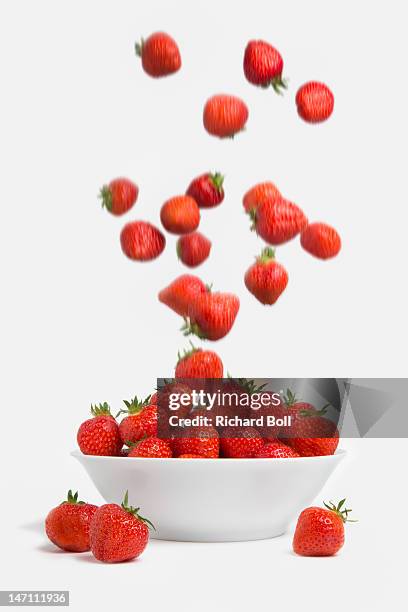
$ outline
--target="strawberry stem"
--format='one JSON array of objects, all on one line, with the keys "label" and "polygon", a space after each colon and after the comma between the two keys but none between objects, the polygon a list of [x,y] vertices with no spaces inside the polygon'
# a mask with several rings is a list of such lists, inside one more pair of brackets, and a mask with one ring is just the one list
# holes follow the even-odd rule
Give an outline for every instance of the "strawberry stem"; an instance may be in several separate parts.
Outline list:
[{"label": "strawberry stem", "polygon": [[323,502],[324,506],[329,510],[330,510],[336,514],[342,519],[343,523],[350,522],[359,522],[355,519],[348,519],[348,515],[352,510],[344,507],[346,499],[344,497],[337,505],[337,506],[330,501],[329,503]]},{"label": "strawberry stem", "polygon": [[107,185],[104,185],[101,189],[98,196],[102,201],[102,208],[106,207],[105,208],[109,211],[113,210],[112,209],[112,195],[111,191]]},{"label": "strawberry stem", "polygon": [[94,417],[103,416],[112,416],[109,404],[106,402],[102,403],[104,404],[99,403],[98,405],[91,405],[91,413]]},{"label": "strawberry stem", "polygon": [[67,495],[67,499],[62,502],[61,505],[65,503],[81,505],[83,505],[86,503],[83,501],[79,501],[78,498],[78,491],[74,494],[73,495],[72,490],[69,490]]},{"label": "strawberry stem", "polygon": [[185,336],[191,335],[195,335],[199,338],[202,339],[206,339],[206,337],[202,332],[200,328],[197,323],[191,321],[188,317],[184,317],[184,323],[182,327],[181,326],[181,330]]},{"label": "strawberry stem", "polygon": [[128,504],[128,489],[125,494],[124,499],[121,505],[122,509],[134,516],[138,519],[145,523],[146,523],[149,528],[153,528],[155,531],[155,528],[152,522],[146,518],[141,516],[142,515],[138,514],[140,507],[134,508],[136,507],[130,506]]},{"label": "strawberry stem", "polygon": [[135,45],[135,54],[139,57],[143,56],[142,55],[144,43],[143,37],[140,42],[141,43],[136,42]]},{"label": "strawberry stem", "polygon": [[117,413],[116,418],[121,414],[136,415],[140,413],[145,407],[149,405],[151,395],[149,395],[143,400],[139,400],[137,396],[130,400],[131,401],[123,400],[123,401],[127,409],[122,409]]},{"label": "strawberry stem", "polygon": [[217,172],[215,174],[211,174],[210,177],[213,184],[219,193],[222,189],[224,179],[224,177],[221,173]]}]

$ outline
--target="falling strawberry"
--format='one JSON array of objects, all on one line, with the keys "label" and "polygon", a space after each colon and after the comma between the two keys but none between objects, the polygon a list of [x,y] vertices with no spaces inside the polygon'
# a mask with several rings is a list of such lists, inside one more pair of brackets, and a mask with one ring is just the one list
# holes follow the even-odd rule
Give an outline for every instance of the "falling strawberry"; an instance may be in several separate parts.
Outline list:
[{"label": "falling strawberry", "polygon": [[245,284],[247,288],[261,303],[270,305],[275,303],[288,284],[288,275],[285,269],[280,263],[276,262],[274,249],[267,247],[262,252],[261,256],[257,258],[255,263],[247,271],[245,275]]},{"label": "falling strawberry", "polygon": [[172,458],[172,452],[169,442],[153,436],[144,439],[134,444],[132,444],[129,452],[128,457],[163,458]]},{"label": "falling strawberry", "polygon": [[205,105],[203,115],[203,121],[205,129],[211,134],[218,137],[223,138],[227,137],[232,138],[237,133],[244,129],[249,113],[246,104],[239,98],[233,96],[221,94],[222,95],[216,95],[208,99]]},{"label": "falling strawberry", "polygon": [[268,199],[275,198],[282,198],[281,194],[275,184],[271,182],[264,182],[255,185],[246,192],[243,199],[243,205],[246,212],[250,214],[252,210],[256,210],[258,206]]},{"label": "falling strawberry", "polygon": [[179,237],[177,244],[177,253],[180,260],[186,265],[190,267],[195,267],[201,264],[208,258],[211,248],[211,241],[199,232],[195,232]]},{"label": "falling strawberry", "polygon": [[200,208],[211,208],[220,204],[224,198],[224,192],[223,185],[224,177],[218,172],[214,174],[208,173],[200,175],[191,182],[187,190],[186,194],[194,198]]},{"label": "falling strawberry", "polygon": [[208,293],[208,287],[198,277],[191,275],[182,275],[177,278],[165,288],[158,293],[159,301],[163,303],[180,315],[184,317],[188,317],[190,304],[198,295]]},{"label": "falling strawberry", "polygon": [[282,78],[283,64],[283,59],[279,52],[270,44],[262,40],[252,40],[247,45],[245,50],[243,66],[245,75],[248,81],[252,84],[266,88],[272,86],[276,93],[281,94],[281,89],[287,89],[287,82]]},{"label": "falling strawberry", "polygon": [[176,234],[187,234],[197,229],[200,221],[200,212],[196,201],[191,197],[187,195],[177,196],[170,199],[163,204],[160,214],[161,221],[164,227],[168,232]]},{"label": "falling strawberry", "polygon": [[219,455],[219,439],[218,434],[215,428],[210,426],[206,427],[196,428],[193,427],[185,429],[182,436],[173,438],[171,441],[172,450],[175,457],[179,457],[181,455],[199,455],[206,458],[217,458]]},{"label": "falling strawberry", "polygon": [[347,517],[352,510],[345,508],[345,498],[336,505],[331,502],[328,504],[324,503],[325,508],[317,507],[310,507],[303,510],[299,516],[293,540],[293,549],[296,554],[304,556],[330,556],[334,555],[341,549],[344,544],[345,537],[344,532],[344,523],[349,522],[354,522]]},{"label": "falling strawberry", "polygon": [[122,249],[126,256],[133,260],[144,261],[148,261],[156,258],[161,254],[165,247],[166,241],[164,235],[153,225],[148,222],[140,221],[136,221],[126,224],[122,230],[120,237]]},{"label": "falling strawberry", "polygon": [[262,237],[266,242],[272,245],[277,245],[282,244],[292,239],[306,227],[307,223],[307,219],[302,210],[296,205],[282,198],[273,198],[265,201],[258,206],[256,210],[251,212],[251,217],[253,221],[252,229],[255,229],[258,235]]},{"label": "falling strawberry", "polygon": [[82,423],[78,430],[77,437],[77,441],[81,452],[87,455],[114,456],[118,455],[122,446],[122,442],[119,433],[119,429],[116,421],[111,414],[109,404],[105,403],[98,406],[91,406],[92,418]]},{"label": "falling strawberry", "polygon": [[138,196],[138,186],[126,178],[118,178],[113,180],[108,184],[103,186],[99,196],[102,201],[102,206],[114,215],[122,215],[132,208],[136,201]]},{"label": "falling strawberry", "polygon": [[202,379],[213,378],[223,378],[223,364],[219,356],[213,351],[198,349],[192,346],[191,350],[185,351],[182,355],[179,353],[178,358],[178,362],[175,369],[175,376],[177,379],[192,378]]},{"label": "falling strawberry", "polygon": [[276,441],[267,443],[264,447],[253,456],[256,458],[276,458],[280,459],[285,458],[295,458],[301,456],[293,450],[293,449],[281,442]]},{"label": "falling strawberry", "polygon": [[127,491],[121,506],[114,504],[106,504],[97,509],[92,521],[90,531],[90,539],[91,551],[97,560],[108,563],[124,562],[138,557],[146,548],[149,538],[149,526],[154,528],[151,522],[139,514],[139,509],[128,505],[128,494]]},{"label": "falling strawberry", "polygon": [[220,447],[222,456],[229,458],[251,458],[263,448],[264,443],[258,431],[252,427],[240,428],[236,427],[227,428],[220,440]]},{"label": "falling strawberry", "polygon": [[154,78],[167,76],[176,72],[181,68],[181,58],[178,46],[174,40],[167,34],[163,32],[158,32],[149,36],[147,39],[135,44],[135,53],[141,58],[144,71]]},{"label": "falling strawberry", "polygon": [[328,87],[323,83],[313,81],[307,83],[300,87],[296,95],[296,103],[299,116],[305,121],[309,123],[318,123],[327,120],[333,112],[334,104],[334,96]]},{"label": "falling strawberry", "polygon": [[129,442],[134,443],[146,436],[148,437],[157,435],[157,406],[150,403],[150,396],[142,401],[135,397],[129,401],[123,400],[126,408],[121,410],[118,414],[126,414],[119,426],[119,430],[121,441],[125,444]]},{"label": "falling strawberry", "polygon": [[341,249],[341,240],[339,235],[334,228],[324,223],[311,223],[301,232],[301,244],[304,249],[312,255],[321,259],[328,259],[336,256]]},{"label": "falling strawberry", "polygon": [[45,520],[45,528],[47,536],[55,545],[64,550],[74,552],[82,552],[90,550],[89,531],[91,521],[98,507],[78,500],[78,491],[74,494],[69,489],[67,499],[55,508],[50,511]]},{"label": "falling strawberry", "polygon": [[222,338],[228,334],[233,325],[240,306],[239,298],[235,294],[208,291],[195,297],[189,308],[189,314],[182,329],[185,335],[194,334],[200,338],[214,341]]}]

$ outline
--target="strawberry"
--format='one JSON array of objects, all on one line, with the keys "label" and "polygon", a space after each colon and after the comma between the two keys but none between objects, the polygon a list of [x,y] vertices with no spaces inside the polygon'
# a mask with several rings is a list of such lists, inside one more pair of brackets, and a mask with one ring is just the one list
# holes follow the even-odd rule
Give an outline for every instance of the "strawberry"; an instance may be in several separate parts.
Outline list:
[{"label": "strawberry", "polygon": [[207,427],[197,427],[185,428],[182,437],[176,437],[171,440],[171,444],[174,456],[177,457],[188,454],[199,455],[206,458],[217,458],[219,455],[219,439],[218,434],[215,428],[209,426]]},{"label": "strawberry", "polygon": [[189,314],[182,329],[185,335],[193,334],[202,339],[206,339],[214,341],[222,338],[228,334],[233,325],[240,306],[239,298],[233,294],[217,292],[213,293],[208,291],[195,297],[189,308]]},{"label": "strawberry", "polygon": [[266,200],[274,198],[282,198],[281,194],[276,186],[271,182],[264,182],[255,185],[246,192],[243,198],[243,205],[246,212],[250,214],[252,210],[256,210],[257,207]]},{"label": "strawberry", "polygon": [[227,137],[232,138],[237,133],[244,129],[249,114],[247,106],[240,98],[233,96],[221,94],[222,95],[216,95],[207,100],[204,108],[203,117],[204,128],[211,134],[218,137],[223,138]]},{"label": "strawberry", "polygon": [[194,458],[201,458],[199,459],[207,458],[202,455],[190,453],[186,453],[178,456],[179,460],[181,458],[185,459]]},{"label": "strawberry", "polygon": [[74,552],[82,552],[90,550],[89,531],[91,521],[98,507],[78,500],[78,492],[73,495],[69,489],[67,499],[55,508],[50,511],[45,520],[45,528],[47,536],[55,545],[64,550]]},{"label": "strawberry", "polygon": [[102,206],[114,215],[122,215],[132,208],[136,201],[138,196],[138,187],[133,182],[126,178],[118,178],[111,181],[108,185],[104,185],[100,191],[100,197],[102,201]]},{"label": "strawberry", "polygon": [[[339,433],[335,423],[321,415],[326,413],[326,406],[319,411],[315,409],[311,410],[300,410],[292,423],[288,431],[290,436],[285,439],[285,443],[302,456],[324,456],[334,454],[339,442]],[[282,437],[281,431],[278,436]]]},{"label": "strawberry", "polygon": [[177,409],[177,415],[180,417],[187,417],[190,412],[192,403],[191,398],[191,392],[192,390],[190,386],[184,382],[175,380],[169,381],[165,380],[165,384],[158,388],[159,394],[155,394],[159,403],[160,414],[164,413],[167,418],[170,404],[170,396],[173,394],[177,394],[186,396],[190,396],[190,401],[185,403]]},{"label": "strawberry", "polygon": [[275,261],[275,254],[274,249],[267,247],[262,251],[261,256],[256,259],[256,263],[249,267],[245,275],[245,284],[247,288],[261,303],[270,305],[275,303],[288,284],[288,274],[284,267],[279,263]]},{"label": "strawberry", "polygon": [[211,208],[220,204],[224,198],[224,192],[223,185],[224,177],[218,172],[214,174],[207,173],[200,175],[191,182],[186,192],[186,194],[194,198],[200,208]]},{"label": "strawberry", "polygon": [[272,86],[276,93],[281,94],[281,89],[287,89],[287,82],[282,78],[283,64],[283,60],[279,52],[270,44],[262,40],[251,40],[246,46],[243,65],[246,78],[252,84],[266,88]]},{"label": "strawberry", "polygon": [[126,256],[133,260],[144,261],[148,261],[156,258],[161,254],[165,247],[166,241],[164,235],[155,226],[148,222],[140,221],[135,221],[126,224],[122,230],[120,237],[121,245],[122,249]]},{"label": "strawberry", "polygon": [[208,289],[204,283],[197,276],[189,275],[181,275],[172,282],[172,283],[158,293],[159,301],[163,303],[180,315],[184,317],[188,316],[190,304],[196,297],[198,295],[207,293]]},{"label": "strawberry", "polygon": [[339,252],[341,248],[341,240],[339,235],[335,229],[324,223],[311,223],[301,232],[301,246],[312,255],[321,259],[328,259],[336,256]]},{"label": "strawberry", "polygon": [[254,455],[255,458],[295,458],[301,456],[288,446],[281,442],[275,441],[277,442],[270,442]]},{"label": "strawberry", "polygon": [[220,440],[220,447],[222,456],[229,458],[251,458],[263,448],[264,443],[258,431],[252,427],[247,427],[243,428],[237,427],[231,427],[225,430],[229,437],[222,437]]},{"label": "strawberry", "polygon": [[181,56],[176,42],[167,34],[163,32],[158,32],[149,36],[147,39],[135,44],[135,51],[137,56],[141,57],[143,69],[146,73],[155,78],[167,76],[176,72],[181,68]]},{"label": "strawberry", "polygon": [[339,502],[337,506],[331,502],[328,504],[324,503],[325,508],[317,507],[309,507],[302,511],[298,519],[293,540],[293,549],[296,554],[304,556],[331,556],[337,553],[341,549],[344,544],[344,523],[349,522],[356,522],[349,519],[348,515],[352,510],[344,508],[345,498]]},{"label": "strawberry", "polygon": [[128,505],[128,493],[127,491],[121,506],[114,504],[104,504],[95,512],[90,529],[90,539],[91,551],[97,560],[108,563],[124,562],[138,557],[145,549],[149,539],[149,526],[154,528],[151,522],[138,514],[139,509]]},{"label": "strawberry", "polygon": [[116,456],[120,453],[122,442],[119,433],[119,429],[115,419],[111,416],[109,405],[105,403],[98,406],[91,406],[92,418],[82,423],[78,429],[77,440],[80,449],[82,453],[87,455]]},{"label": "strawberry", "polygon": [[159,458],[168,458],[172,457],[172,453],[169,442],[168,442],[157,437],[149,437],[141,440],[135,444],[132,444],[129,452],[128,457],[136,457]]},{"label": "strawberry", "polygon": [[173,197],[166,201],[162,206],[160,214],[161,221],[164,227],[168,232],[176,234],[187,234],[197,229],[200,221],[200,212],[196,201],[191,197],[187,195]]},{"label": "strawberry", "polygon": [[136,442],[146,436],[148,437],[157,435],[157,406],[150,404],[150,399],[149,397],[144,400],[139,400],[135,397],[129,401],[124,400],[126,408],[121,410],[118,414],[128,414],[121,422],[119,426],[119,430],[121,441],[125,444],[129,442]]},{"label": "strawberry", "polygon": [[183,355],[178,354],[178,362],[175,369],[175,378],[196,378],[200,379],[213,378],[223,378],[223,364],[220,358],[215,352],[207,350],[197,349],[192,346],[191,351],[185,351]]},{"label": "strawberry", "polygon": [[334,104],[334,96],[328,87],[322,83],[313,81],[307,83],[300,87],[296,95],[296,103],[299,116],[305,121],[309,123],[318,123],[327,120],[333,112]]},{"label": "strawberry", "polygon": [[190,267],[195,267],[201,264],[208,258],[211,248],[211,241],[199,232],[196,232],[179,237],[177,244],[177,253],[180,260],[186,265]]},{"label": "strawberry", "polygon": [[251,212],[251,217],[253,221],[252,229],[255,229],[258,235],[262,237],[266,242],[272,245],[278,245],[286,242],[292,239],[303,230],[307,223],[307,219],[302,210],[294,204],[283,198],[271,198],[261,203],[256,210]]}]

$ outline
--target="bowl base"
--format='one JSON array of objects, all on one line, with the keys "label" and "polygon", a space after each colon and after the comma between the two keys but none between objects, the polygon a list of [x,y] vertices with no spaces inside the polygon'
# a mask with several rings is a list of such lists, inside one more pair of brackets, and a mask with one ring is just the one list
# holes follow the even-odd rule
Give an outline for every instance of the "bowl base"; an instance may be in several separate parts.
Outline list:
[{"label": "bowl base", "polygon": [[254,541],[271,539],[282,536],[287,532],[284,530],[274,533],[276,532],[267,535],[255,536],[245,536],[217,537],[211,536],[198,538],[200,537],[172,537],[158,534],[150,533],[150,538],[153,539],[167,541],[187,542],[204,543],[218,543]]}]

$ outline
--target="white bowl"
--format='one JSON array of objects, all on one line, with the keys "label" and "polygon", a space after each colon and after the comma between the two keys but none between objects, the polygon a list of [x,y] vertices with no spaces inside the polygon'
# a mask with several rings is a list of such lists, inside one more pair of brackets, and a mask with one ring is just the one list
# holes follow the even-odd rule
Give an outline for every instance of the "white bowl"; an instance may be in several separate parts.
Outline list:
[{"label": "white bowl", "polygon": [[77,451],[71,453],[85,468],[96,487],[107,502],[121,503],[125,492],[129,490],[129,503],[140,508],[141,514],[151,520],[157,531],[151,531],[151,537],[166,540],[211,542],[256,540],[282,535],[290,523],[304,507],[310,504],[320,491],[328,478],[345,455],[345,451],[339,449],[334,456],[310,457],[287,459],[164,459],[89,456]]}]

